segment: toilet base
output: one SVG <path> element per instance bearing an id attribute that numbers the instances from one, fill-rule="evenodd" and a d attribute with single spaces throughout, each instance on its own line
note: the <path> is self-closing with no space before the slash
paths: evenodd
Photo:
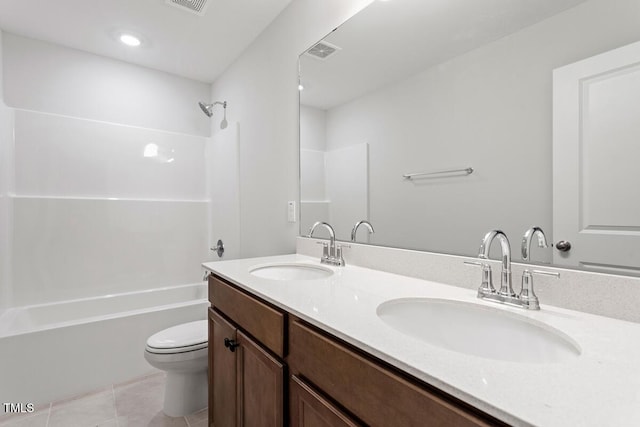
<path id="1" fill-rule="evenodd" d="M 207 407 L 208 387 L 208 382 L 207 369 L 202 371 L 186 373 L 184 372 L 167 372 L 166 381 L 163 412 L 168 416 L 173 417 L 181 417 L 189 415 L 199 411 Z"/>

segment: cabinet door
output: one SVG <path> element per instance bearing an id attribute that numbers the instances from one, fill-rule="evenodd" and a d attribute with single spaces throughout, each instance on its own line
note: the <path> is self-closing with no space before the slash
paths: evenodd
<path id="1" fill-rule="evenodd" d="M 307 379 L 315 386 L 368 425 L 374 427 L 485 427 L 503 424 L 453 399 L 437 390 L 417 385 L 372 359 L 348 347 L 334 338 L 317 329 L 298 320 L 293 320 L 289 325 L 289 356 L 288 361 L 291 372 Z"/>
<path id="2" fill-rule="evenodd" d="M 237 402 L 236 387 L 236 352 L 225 346 L 225 339 L 236 341 L 236 328 L 211 309 L 209 309 L 209 381 L 209 422 L 211 426 L 220 427 L 236 427 Z"/>
<path id="3" fill-rule="evenodd" d="M 358 427 L 362 425 L 354 421 L 349 417 L 296 376 L 292 376 L 289 382 L 290 388 L 290 401 L 291 427 Z"/>
<path id="4" fill-rule="evenodd" d="M 238 426 L 247 427 L 281 427 L 284 423 L 283 389 L 284 373 L 284 367 L 281 363 L 239 330 L 236 337 L 239 345 L 237 352 L 238 361 L 237 368 L 238 380 L 237 384 L 238 390 Z"/>
<path id="5" fill-rule="evenodd" d="M 255 297 L 227 282 L 222 278 L 212 275 L 209 279 L 209 292 L 210 300 L 217 311 L 221 312 L 231 321 L 237 325 L 265 347 L 281 358 L 285 357 L 284 350 L 284 338 L 285 316 L 283 312 L 259 300 Z"/>

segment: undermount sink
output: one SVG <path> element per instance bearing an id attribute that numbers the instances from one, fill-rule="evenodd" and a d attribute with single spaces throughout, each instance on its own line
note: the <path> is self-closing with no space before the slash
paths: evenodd
<path id="1" fill-rule="evenodd" d="M 333 271 L 327 268 L 310 264 L 294 263 L 282 263 L 280 264 L 275 264 L 263 265 L 254 267 L 250 270 L 250 274 L 262 278 L 274 280 L 313 280 L 324 279 L 332 275 Z"/>
<path id="2" fill-rule="evenodd" d="M 503 310 L 478 304 L 441 299 L 419 298 L 389 300 L 377 307 L 377 315 L 386 323 L 397 331 L 435 346 L 470 355 L 499 360 L 526 363 L 549 363 L 569 361 L 578 357 L 581 352 L 579 346 L 565 334 L 543 323 Z"/>

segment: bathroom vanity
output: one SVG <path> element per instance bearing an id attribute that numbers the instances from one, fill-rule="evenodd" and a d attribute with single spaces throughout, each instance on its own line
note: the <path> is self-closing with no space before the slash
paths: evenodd
<path id="1" fill-rule="evenodd" d="M 397 369 L 296 316 L 270 304 L 213 272 L 209 277 L 209 298 L 212 306 L 209 310 L 209 355 L 210 359 L 209 418 L 210 425 L 218 427 L 242 425 L 271 426 L 357 426 L 361 425 L 382 426 L 485 426 L 506 424 Z"/>
<path id="2" fill-rule="evenodd" d="M 285 313 L 264 303 L 239 289 L 218 276 L 209 275 L 209 298 L 212 306 L 209 310 L 209 425 L 222 426 L 251 425 L 283 425 L 285 415 L 283 410 L 285 370 Z"/>
<path id="3" fill-rule="evenodd" d="M 209 270 L 210 322 L 210 425 L 376 426 L 471 425 L 557 426 L 576 425 L 637 425 L 640 421 L 640 377 L 636 376 L 640 350 L 640 324 L 549 306 L 542 300 L 542 310 L 534 312 L 478 300 L 475 290 L 355 266 L 331 267 L 321 265 L 318 258 L 296 255 L 237 260 L 203 264 Z M 561 348 L 549 352 L 535 343 L 523 328 L 523 341 L 492 328 L 471 346 L 458 349 L 427 339 L 425 331 L 438 331 L 450 336 L 474 329 L 473 320 L 444 320 L 416 321 L 413 332 L 388 322 L 389 306 L 413 302 L 444 303 L 481 310 L 507 323 L 514 319 L 559 339 Z M 412 307 L 402 305 L 400 312 L 412 312 Z"/>

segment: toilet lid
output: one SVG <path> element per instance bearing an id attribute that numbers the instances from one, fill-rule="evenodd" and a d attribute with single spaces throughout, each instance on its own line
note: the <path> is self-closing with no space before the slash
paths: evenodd
<path id="1" fill-rule="evenodd" d="M 182 324 L 168 328 L 157 333 L 148 338 L 147 343 L 147 347 L 151 349 L 162 349 L 167 350 L 174 349 L 178 351 L 184 351 L 186 347 L 196 347 L 201 348 L 206 346 L 208 339 L 208 327 L 206 319 Z"/>

